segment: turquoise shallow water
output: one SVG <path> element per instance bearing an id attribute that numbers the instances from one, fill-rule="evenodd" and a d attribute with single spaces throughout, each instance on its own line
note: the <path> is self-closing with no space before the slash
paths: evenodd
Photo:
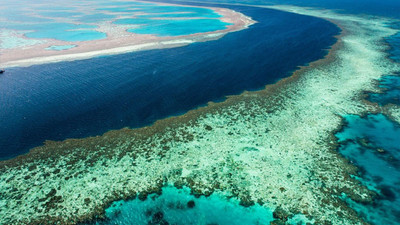
<path id="1" fill-rule="evenodd" d="M 51 27 L 48 23 L 46 26 L 42 26 L 36 27 L 36 31 L 25 34 L 29 38 L 45 39 L 49 38 L 54 39 L 65 41 L 86 41 L 103 39 L 108 36 L 104 33 L 96 31 L 89 29 L 93 26 L 84 25 L 62 24 L 58 24 Z"/>
<path id="2" fill-rule="evenodd" d="M 106 211 L 107 220 L 104 222 L 97 222 L 98 225 L 131 224 L 139 225 L 160 224 L 173 224 L 177 225 L 204 224 L 235 225 L 250 224 L 269 224 L 273 219 L 271 211 L 257 204 L 253 206 L 249 207 L 240 206 L 238 200 L 233 198 L 229 199 L 217 194 L 213 194 L 209 197 L 201 196 L 197 198 L 190 194 L 190 188 L 179 189 L 169 186 L 162 189 L 162 195 L 153 194 L 149 195 L 146 200 L 142 201 L 137 198 L 132 200 L 114 202 Z"/>
<path id="3" fill-rule="evenodd" d="M 185 187 L 178 189 L 172 186 L 167 186 L 162 188 L 162 192 L 158 194 L 152 194 L 141 200 L 137 198 L 125 201 L 124 200 L 113 202 L 112 205 L 105 210 L 106 219 L 102 221 L 95 221 L 86 225 L 117 225 L 121 224 L 128 225 L 166 225 L 170 224 L 177 225 L 266 225 L 275 220 L 272 210 L 257 204 L 250 206 L 242 206 L 237 198 L 229 198 L 222 194 L 214 193 L 209 196 L 200 196 L 196 197 L 191 194 L 190 188 Z M 313 222 L 300 213 L 288 219 L 287 224 L 291 224 L 302 225 L 308 222 Z"/>
<path id="4" fill-rule="evenodd" d="M 75 18 L 76 21 L 81 22 L 94 23 L 106 21 L 116 18 L 116 16 L 115 15 L 111 15 L 102 13 L 95 13 L 97 14 L 84 15 L 76 17 Z"/>
<path id="5" fill-rule="evenodd" d="M 223 22 L 219 20 L 207 19 L 192 19 L 190 20 L 152 20 L 144 25 L 138 28 L 128 29 L 127 31 L 135 33 L 144 34 L 153 34 L 157 36 L 171 36 L 188 35 L 196 33 L 200 33 L 220 30 L 231 24 Z"/>
<path id="6" fill-rule="evenodd" d="M 360 179 L 372 188 L 380 191 L 380 196 L 373 205 L 363 205 L 358 203 L 348 202 L 369 220 L 379 224 L 398 224 L 397 220 L 400 216 L 398 209 L 400 208 L 398 182 L 400 180 L 398 162 L 398 143 L 395 139 L 399 137 L 398 130 L 395 124 L 382 115 L 371 115 L 365 118 L 350 116 L 346 117 L 348 124 L 338 136 L 342 144 L 340 152 L 361 167 Z M 113 218 L 115 223 L 108 221 L 111 224 L 138 224 L 136 220 L 128 220 L 144 214 L 134 214 L 128 210 L 141 208 L 145 209 L 154 208 L 154 207 L 160 211 L 150 210 L 153 212 L 143 217 L 143 221 L 152 222 L 157 222 L 154 218 L 155 214 L 161 211 L 164 218 L 170 220 L 185 221 L 189 224 L 193 219 L 191 216 L 207 212 L 208 208 L 216 209 L 218 205 L 224 206 L 230 205 L 231 212 L 237 213 L 237 215 L 245 217 L 249 215 L 249 211 L 234 203 L 232 205 L 226 199 L 220 198 L 214 201 L 205 198 L 206 202 L 204 207 L 200 207 L 201 203 L 197 201 L 194 203 L 199 207 L 195 210 L 174 210 L 163 205 L 162 200 L 156 200 L 165 198 L 163 202 L 172 201 L 180 202 L 184 205 L 187 201 L 183 201 L 194 197 L 185 193 L 182 195 L 174 194 L 174 190 L 170 193 L 166 192 L 155 200 L 150 198 L 143 202 L 136 200 L 125 202 L 118 202 L 107 211 L 109 218 Z M 384 104 L 385 99 L 394 99 L 392 92 L 388 91 L 373 100 Z M 381 83 L 389 89 L 393 87 L 397 79 L 390 77 L 384 77 Z M 120 9 L 121 12 L 137 12 L 138 10 L 134 7 Z M 148 25 L 149 31 L 154 32 L 159 24 Z M 396 55 L 399 50 L 393 49 L 394 54 L 392 59 L 398 59 L 400 54 Z M 219 215 L 228 217 L 226 211 L 216 211 Z M 174 31 L 179 36 L 182 29 Z M 165 14 L 165 17 L 170 17 L 175 14 Z M 144 18 L 145 24 L 152 22 Z M 52 31 L 45 30 L 48 34 L 52 35 Z M 398 43 L 397 39 L 393 39 L 393 43 Z M 246 220 L 240 220 L 244 225 Z M 97 17 L 102 19 L 102 14 Z M 191 16 L 199 14 L 191 13 Z M 96 15 L 92 21 L 96 21 Z M 139 212 L 147 213 L 143 210 Z M 31 19 L 27 16 L 26 20 Z M 119 203 L 125 203 L 119 206 Z M 146 18 L 151 17 L 147 15 Z"/>
<path id="7" fill-rule="evenodd" d="M 92 25 L 88 25 L 82 24 L 83 25 L 78 25 L 67 23 L 42 23 L 32 24 L 26 23 L 28 24 L 8 24 L 0 25 L 0 28 L 3 28 L 19 30 L 30 31 L 25 34 L 26 37 L 40 39 L 55 39 L 65 41 L 85 41 L 102 39 L 106 37 L 106 33 L 91 30 L 97 26 Z"/>
<path id="8" fill-rule="evenodd" d="M 110 1 L 101 0 L 97 1 L 84 0 L 79 2 L 68 0 L 64 3 L 68 6 L 54 6 L 54 8 L 47 6 L 42 6 L 47 0 L 41 0 L 37 2 L 28 2 L 21 0 L 21 2 L 15 2 L 8 4 L 6 10 L 0 15 L 0 19 L 8 22 L 0 24 L 0 29 L 5 28 L 15 30 L 29 30 L 25 37 L 37 39 L 54 39 L 64 41 L 86 41 L 103 39 L 108 36 L 104 33 L 96 31 L 97 23 L 106 22 L 114 22 L 114 24 L 128 24 L 114 21 L 119 16 L 124 16 L 130 18 L 132 24 L 139 24 L 135 21 L 141 20 L 140 24 L 141 28 L 127 30 L 130 32 L 136 32 L 142 34 L 152 34 L 160 36 L 168 36 L 187 35 L 196 33 L 223 30 L 228 24 L 223 22 L 218 19 L 222 16 L 208 8 L 164 5 L 153 3 L 136 2 L 132 1 L 127 2 L 114 0 Z M 167 19 L 162 21 L 151 19 L 155 17 Z M 81 6 L 85 7 L 89 5 L 91 6 L 83 11 Z M 192 18 L 200 18 L 205 20 L 195 20 Z M 79 25 L 73 24 L 72 21 L 79 23 Z M 180 20 L 173 19 L 178 17 Z"/>
<path id="9" fill-rule="evenodd" d="M 369 95 L 368 99 L 373 102 L 377 102 L 379 104 L 383 106 L 389 104 L 400 104 L 400 76 L 388 75 L 388 76 L 381 77 L 383 78 L 378 82 L 380 83 L 379 87 L 383 88 L 383 92 L 381 93 L 373 93 Z"/>
<path id="10" fill-rule="evenodd" d="M 38 14 L 45 17 L 60 18 L 69 17 L 74 16 L 83 15 L 82 13 L 67 11 L 61 11 L 57 10 L 55 11 L 45 11 L 37 12 L 37 14 Z"/>
<path id="11" fill-rule="evenodd" d="M 274 219 L 271 211 L 257 204 L 253 206 L 249 207 L 240 206 L 238 200 L 233 198 L 229 199 L 218 194 L 213 194 L 208 197 L 202 196 L 197 198 L 190 194 L 190 188 L 179 189 L 170 186 L 162 188 L 162 195 L 153 194 L 149 195 L 146 200 L 142 201 L 137 198 L 132 200 L 114 202 L 106 211 L 107 220 L 103 222 L 97 222 L 98 225 L 113 225 L 120 224 L 133 225 L 166 224 L 184 225 L 207 224 L 230 225 L 241 225 L 246 224 L 250 225 L 263 224 L 267 224 Z"/>
<path id="12" fill-rule="evenodd" d="M 378 195 L 373 204 L 366 205 L 352 201 L 345 197 L 344 198 L 352 208 L 353 208 L 368 221 L 374 224 L 396 225 L 400 224 L 400 125 L 390 120 L 385 116 L 381 114 L 374 115 L 370 114 L 363 118 L 358 116 L 350 115 L 345 117 L 346 124 L 341 132 L 336 134 L 341 144 L 339 152 L 349 159 L 360 168 L 360 173 L 358 179 L 371 189 L 376 191 Z M 382 93 L 370 93 L 367 99 L 382 106 L 389 104 L 395 104 L 400 105 L 400 77 L 396 75 L 385 75 L 379 81 L 379 87 L 383 89 Z M 396 34 L 386 39 L 391 48 L 390 51 L 390 58 L 396 62 L 400 62 L 400 35 Z M 393 26 L 398 26 L 398 24 L 393 24 Z"/>
<path id="13" fill-rule="evenodd" d="M 345 116 L 346 124 L 342 131 L 336 134 L 341 144 L 339 152 L 349 159 L 360 168 L 359 179 L 367 185 L 370 189 L 375 190 L 380 194 L 372 205 L 365 205 L 348 200 L 348 203 L 364 217 L 375 224 L 400 224 L 400 129 L 400 125 L 393 122 L 380 113 L 376 115 L 369 115 L 364 118 L 353 115 Z"/>
<path id="14" fill-rule="evenodd" d="M 126 10 L 147 13 L 147 14 L 138 16 L 135 18 L 120 19 L 115 21 L 114 24 L 121 24 L 140 25 L 140 27 L 126 30 L 129 32 L 143 34 L 152 34 L 158 36 L 175 36 L 214 31 L 225 29 L 230 24 L 214 19 L 222 16 L 210 9 L 190 7 L 174 6 L 140 6 L 135 9 L 128 9 L 120 7 L 112 8 L 100 8 L 103 10 L 107 9 L 115 12 L 128 11 Z M 189 18 L 185 20 L 174 20 L 169 18 L 179 18 Z M 188 19 L 190 18 L 202 18 L 200 19 Z M 162 20 L 153 18 L 163 18 Z"/>

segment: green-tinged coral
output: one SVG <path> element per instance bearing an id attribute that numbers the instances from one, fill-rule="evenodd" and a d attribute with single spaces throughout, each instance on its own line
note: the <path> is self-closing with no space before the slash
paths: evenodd
<path id="1" fill-rule="evenodd" d="M 162 120 L 149 127 L 111 131 L 101 136 L 79 139 L 72 139 L 61 142 L 48 142 L 43 146 L 33 149 L 29 154 L 0 163 L 0 224 L 51 224 L 55 223 L 72 224 L 82 221 L 102 217 L 104 210 L 113 201 L 138 196 L 144 200 L 148 194 L 159 191 L 163 185 L 188 186 L 194 195 L 209 195 L 218 189 L 240 199 L 242 205 L 248 206 L 258 202 L 275 211 L 275 225 L 297 220 L 294 215 L 301 214 L 310 221 L 320 224 L 365 224 L 354 211 L 339 197 L 344 193 L 353 200 L 359 202 L 370 202 L 375 194 L 351 177 L 358 171 L 334 150 L 336 141 L 332 133 L 340 127 L 342 120 L 339 115 L 365 113 L 377 106 L 365 104 L 361 99 L 363 91 L 375 91 L 373 81 L 400 68 L 387 59 L 382 39 L 397 32 L 385 26 L 386 21 L 378 18 L 365 20 L 359 17 L 339 15 L 331 12 L 279 6 L 274 8 L 327 18 L 335 22 L 345 31 L 327 57 L 299 71 L 293 76 L 261 91 L 244 93 L 239 96 L 234 96 L 221 103 L 214 103 L 181 116 Z"/>

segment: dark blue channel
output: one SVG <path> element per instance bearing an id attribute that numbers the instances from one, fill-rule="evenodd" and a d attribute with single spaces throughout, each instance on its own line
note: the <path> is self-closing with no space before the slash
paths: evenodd
<path id="1" fill-rule="evenodd" d="M 339 28 L 329 22 L 316 18 L 272 10 L 252 7 L 226 6 L 249 16 L 259 22 L 247 29 L 229 34 L 219 40 L 193 44 L 184 47 L 138 52 L 71 62 L 65 62 L 33 66 L 24 68 L 9 68 L 0 78 L 0 158 L 8 158 L 27 152 L 30 148 L 41 145 L 45 140 L 63 140 L 67 138 L 80 138 L 89 136 L 100 135 L 108 130 L 126 127 L 138 127 L 148 125 L 161 118 L 184 113 L 189 110 L 205 104 L 210 101 L 222 100 L 227 95 L 238 94 L 245 90 L 256 90 L 289 75 L 300 66 L 321 58 L 327 53 L 327 49 L 335 42 L 334 35 L 339 34 Z"/>

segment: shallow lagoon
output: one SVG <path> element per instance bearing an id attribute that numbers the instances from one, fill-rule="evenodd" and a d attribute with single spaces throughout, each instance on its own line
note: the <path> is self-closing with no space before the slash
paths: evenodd
<path id="1" fill-rule="evenodd" d="M 26 2 L 26 4 L 20 3 L 15 3 L 5 6 L 4 13 L 0 16 L 0 20 L 7 22 L 0 25 L 0 29 L 5 28 L 13 30 L 29 30 L 25 37 L 36 39 L 54 39 L 68 42 L 97 40 L 106 38 L 107 34 L 96 31 L 97 25 L 93 26 L 92 23 L 109 22 L 113 22 L 120 17 L 123 16 L 133 19 L 144 18 L 144 23 L 140 23 L 142 26 L 136 30 L 128 30 L 131 32 L 137 32 L 141 34 L 153 34 L 161 36 L 168 36 L 187 35 L 202 32 L 221 30 L 225 29 L 228 24 L 218 19 L 222 16 L 210 9 L 197 7 L 175 6 L 161 5 L 153 3 L 133 2 L 124 2 L 114 1 L 112 2 L 98 1 L 66 2 L 62 3 L 72 7 L 55 6 L 54 8 L 44 5 L 46 1 L 33 2 L 35 3 Z M 153 17 L 162 18 L 166 18 L 160 26 L 160 21 L 150 19 Z M 205 21 L 194 20 L 190 18 L 201 18 Z M 87 28 L 86 30 L 76 30 L 74 29 Z M 179 18 L 181 20 L 174 20 L 173 17 Z M 116 25 L 124 23 L 115 22 Z M 161 28 L 160 32 L 156 31 Z M 176 29 L 169 29 L 172 27 Z"/>
<path id="2" fill-rule="evenodd" d="M 223 195 L 215 193 L 207 197 L 205 196 L 196 197 L 190 194 L 190 189 L 186 188 L 178 189 L 172 186 L 162 187 L 162 195 L 153 194 L 149 195 L 145 201 L 138 198 L 131 200 L 114 202 L 106 211 L 106 218 L 105 222 L 97 222 L 96 225 L 136 224 L 134 225 L 165 224 L 187 225 L 204 224 L 237 225 L 247 225 L 268 224 L 273 220 L 272 211 L 257 204 L 250 207 L 246 207 L 239 205 L 239 201 L 234 198 L 229 199 Z"/>
<path id="3" fill-rule="evenodd" d="M 221 30 L 221 27 L 225 27 L 232 24 L 226 23 L 221 21 L 217 22 L 211 19 L 192 19 L 188 20 L 146 20 L 151 22 L 147 22 L 146 25 L 143 25 L 138 28 L 128 29 L 127 31 L 134 33 L 143 34 L 153 34 L 157 36 L 176 36 L 187 35 L 206 32 Z"/>
<path id="4" fill-rule="evenodd" d="M 387 136 L 383 135 L 378 137 L 378 139 L 373 141 L 379 144 L 386 143 L 381 141 L 387 139 L 389 144 L 385 147 L 389 149 L 396 145 L 392 145 L 393 141 L 393 136 L 395 137 L 398 135 L 395 126 L 392 130 L 391 123 L 381 123 L 386 119 L 380 118 L 370 121 L 374 125 L 368 125 L 362 121 L 358 121 L 357 118 L 350 119 L 346 117 L 348 119 L 350 128 L 354 126 L 356 128 L 353 130 L 345 130 L 345 131 L 341 139 L 344 143 L 348 139 L 350 140 L 355 137 L 362 137 L 366 136 L 369 137 L 369 135 L 363 134 L 358 131 L 363 129 L 368 130 L 377 128 L 379 129 L 385 130 L 389 128 L 390 132 L 386 132 L 391 135 Z M 362 165 L 368 166 L 366 162 L 371 162 L 371 160 L 375 160 L 376 164 L 383 168 L 379 171 L 372 175 L 372 177 L 378 177 L 380 181 L 379 176 L 383 176 L 384 184 L 393 184 L 393 180 L 388 179 L 384 176 L 390 173 L 384 169 L 390 169 L 390 164 L 388 167 L 385 161 L 391 161 L 389 160 L 383 159 L 383 161 L 376 161 L 379 157 L 369 154 L 365 153 L 361 158 L 358 153 L 351 155 L 350 153 L 348 157 L 352 156 Z M 392 187 L 387 188 L 383 187 L 379 187 L 382 191 L 382 199 L 388 202 L 388 204 L 384 204 L 385 207 L 393 207 L 393 204 L 398 204 L 396 198 L 392 198 L 397 194 L 393 194 Z M 368 142 L 360 142 L 363 141 L 358 139 L 354 142 L 350 141 L 347 143 L 353 143 L 348 145 L 344 151 L 350 150 L 349 152 L 360 149 L 360 146 L 364 146 L 368 145 Z M 393 215 L 396 216 L 397 212 L 392 210 L 389 216 Z M 170 199 L 175 199 L 170 195 L 165 195 Z M 356 208 L 362 208 L 362 206 L 353 206 Z M 368 134 L 370 132 L 374 132 L 377 130 L 365 132 Z M 372 169 L 364 169 L 367 171 L 372 171 Z M 154 218 L 154 214 L 152 214 L 151 220 Z M 371 214 L 372 219 L 374 218 L 374 214 Z M 382 152 L 376 149 L 378 153 Z M 390 216 L 389 219 L 394 221 Z M 393 177 L 397 179 L 397 175 Z M 140 205 L 140 203 L 136 203 L 134 204 Z M 371 144 L 372 148 L 375 146 Z M 364 174 L 368 174 L 366 171 Z M 375 178 L 374 182 L 377 182 Z M 113 213 L 112 209 L 110 213 Z M 380 213 L 379 216 L 383 216 Z M 121 218 L 124 219 L 125 217 Z"/>

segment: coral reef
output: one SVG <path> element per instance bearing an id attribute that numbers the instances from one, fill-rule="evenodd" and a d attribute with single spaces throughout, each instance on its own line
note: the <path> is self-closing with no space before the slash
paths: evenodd
<path id="1" fill-rule="evenodd" d="M 355 202 L 370 202 L 376 194 L 351 177 L 358 170 L 335 151 L 336 141 L 333 133 L 341 128 L 342 120 L 340 115 L 353 114 L 360 115 L 378 106 L 365 103 L 362 99 L 364 91 L 378 91 L 373 81 L 386 74 L 399 70 L 399 66 L 388 60 L 383 38 L 393 34 L 397 31 L 384 25 L 387 21 L 381 18 L 366 19 L 356 16 L 338 14 L 331 12 L 287 6 L 276 6 L 272 8 L 325 18 L 339 25 L 343 32 L 327 57 L 302 68 L 291 77 L 256 92 L 246 92 L 238 96 L 233 96 L 220 103 L 211 103 L 207 106 L 191 111 L 184 115 L 159 121 L 149 127 L 111 131 L 101 136 L 57 142 L 48 141 L 45 145 L 31 150 L 28 154 L 0 163 L 0 224 L 71 224 L 103 217 L 104 209 L 114 201 L 133 197 L 137 195 L 144 200 L 149 193 L 157 192 L 166 184 L 173 184 L 177 187 L 184 185 L 190 187 L 193 195 L 209 195 L 218 189 L 240 199 L 242 205 L 247 206 L 257 203 L 274 210 L 275 224 L 283 224 L 299 213 L 318 224 L 362 224 L 366 223 L 339 197 L 344 193 Z M 396 118 L 396 110 L 391 110 Z"/>

